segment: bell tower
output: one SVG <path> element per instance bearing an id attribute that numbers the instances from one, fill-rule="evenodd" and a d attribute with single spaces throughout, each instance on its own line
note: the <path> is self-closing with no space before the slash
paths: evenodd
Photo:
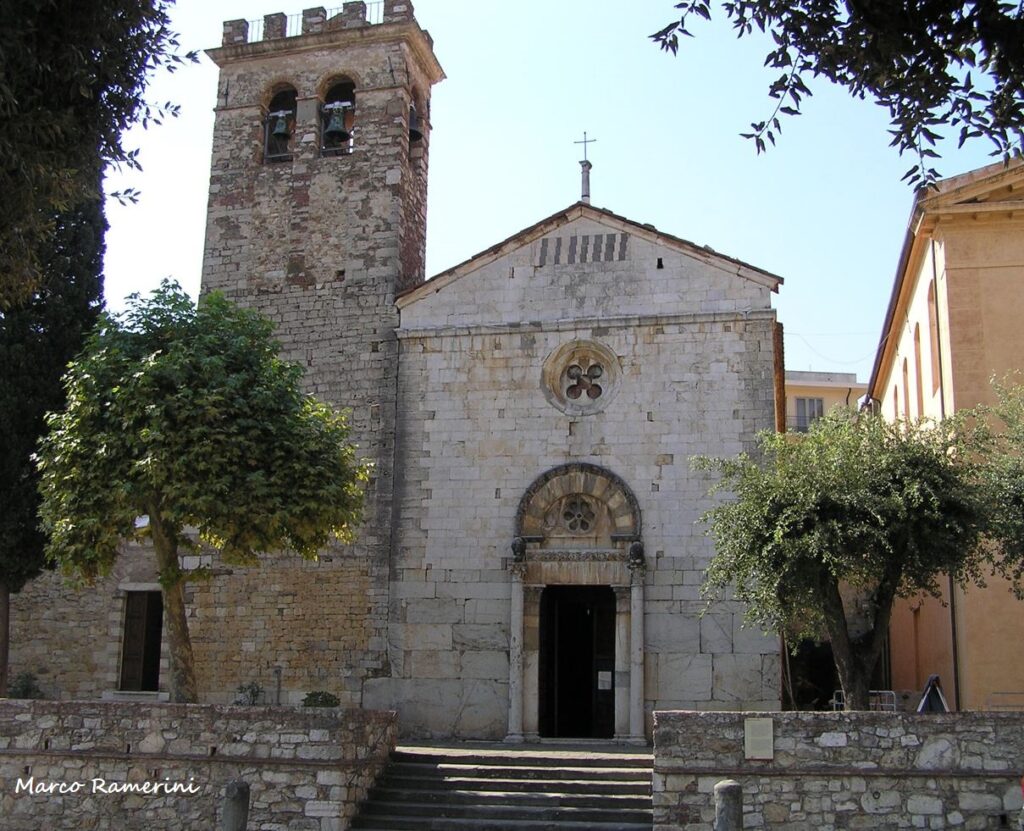
<path id="1" fill-rule="evenodd" d="M 319 643 L 330 643 L 337 665 L 358 676 L 341 679 L 357 704 L 362 678 L 386 672 L 386 635 L 396 413 L 397 345 L 395 295 L 423 281 L 431 87 L 444 78 L 429 35 L 416 22 L 410 0 L 346 2 L 340 11 L 314 7 L 295 15 L 271 14 L 258 21 L 225 21 L 222 45 L 206 52 L 220 69 L 216 107 L 202 283 L 203 291 L 216 290 L 273 320 L 283 356 L 304 366 L 307 390 L 331 404 L 351 410 L 352 439 L 374 466 L 357 543 L 320 559 L 308 599 L 296 597 L 287 607 L 240 587 L 254 613 L 263 604 L 282 617 L 297 613 L 301 619 L 272 637 L 258 621 L 242 637 L 256 642 L 256 653 L 288 655 L 319 649 L 295 633 L 320 630 Z M 338 689 L 320 663 L 315 667 L 295 665 L 274 669 L 285 689 Z M 209 662 L 221 662 L 214 640 L 207 642 Z M 355 594 L 359 609 L 347 607 L 340 594 Z M 212 592 L 230 592 L 230 579 Z M 233 598 L 209 598 L 211 606 Z"/>

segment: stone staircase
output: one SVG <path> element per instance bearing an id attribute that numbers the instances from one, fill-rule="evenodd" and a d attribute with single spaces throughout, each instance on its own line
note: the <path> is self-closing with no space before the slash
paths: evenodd
<path id="1" fill-rule="evenodd" d="M 399 746 L 350 827 L 367 831 L 549 831 L 652 831 L 651 778 L 652 754 L 598 746 L 537 746 L 479 745 Z"/>

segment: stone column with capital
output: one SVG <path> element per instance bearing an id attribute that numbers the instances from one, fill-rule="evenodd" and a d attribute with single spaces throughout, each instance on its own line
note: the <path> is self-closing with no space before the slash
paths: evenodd
<path id="1" fill-rule="evenodd" d="M 525 541 L 518 537 L 512 543 L 513 560 L 510 566 L 512 583 L 509 640 L 509 700 L 508 729 L 505 742 L 520 742 L 524 741 L 523 730 L 523 645 L 524 623 L 524 602 L 523 581 L 526 572 L 525 553 Z"/>
<path id="2" fill-rule="evenodd" d="M 630 696 L 629 724 L 630 742 L 646 743 L 644 712 L 644 582 L 646 571 L 646 564 L 643 543 L 638 540 L 630 544 L 628 565 L 631 579 L 630 594 Z"/>
<path id="3" fill-rule="evenodd" d="M 613 590 L 615 594 L 616 611 L 615 616 L 615 633 L 614 736 L 617 741 L 626 741 L 630 736 L 630 653 L 630 630 L 631 586 L 614 586 Z"/>

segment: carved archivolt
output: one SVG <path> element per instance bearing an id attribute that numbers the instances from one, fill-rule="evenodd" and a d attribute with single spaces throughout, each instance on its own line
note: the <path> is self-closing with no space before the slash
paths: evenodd
<path id="1" fill-rule="evenodd" d="M 538 478 L 525 492 L 517 512 L 515 536 L 542 548 L 577 549 L 601 549 L 626 548 L 630 542 L 640 539 L 641 531 L 640 512 L 635 496 L 623 480 L 609 471 L 589 463 L 570 463 L 550 470 Z"/>

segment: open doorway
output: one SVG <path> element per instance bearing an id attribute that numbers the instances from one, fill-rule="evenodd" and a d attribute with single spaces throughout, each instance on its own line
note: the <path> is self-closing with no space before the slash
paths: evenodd
<path id="1" fill-rule="evenodd" d="M 540 611 L 539 724 L 541 737 L 568 738 L 611 738 L 614 732 L 615 596 L 610 586 L 548 586 L 542 591 Z"/>

